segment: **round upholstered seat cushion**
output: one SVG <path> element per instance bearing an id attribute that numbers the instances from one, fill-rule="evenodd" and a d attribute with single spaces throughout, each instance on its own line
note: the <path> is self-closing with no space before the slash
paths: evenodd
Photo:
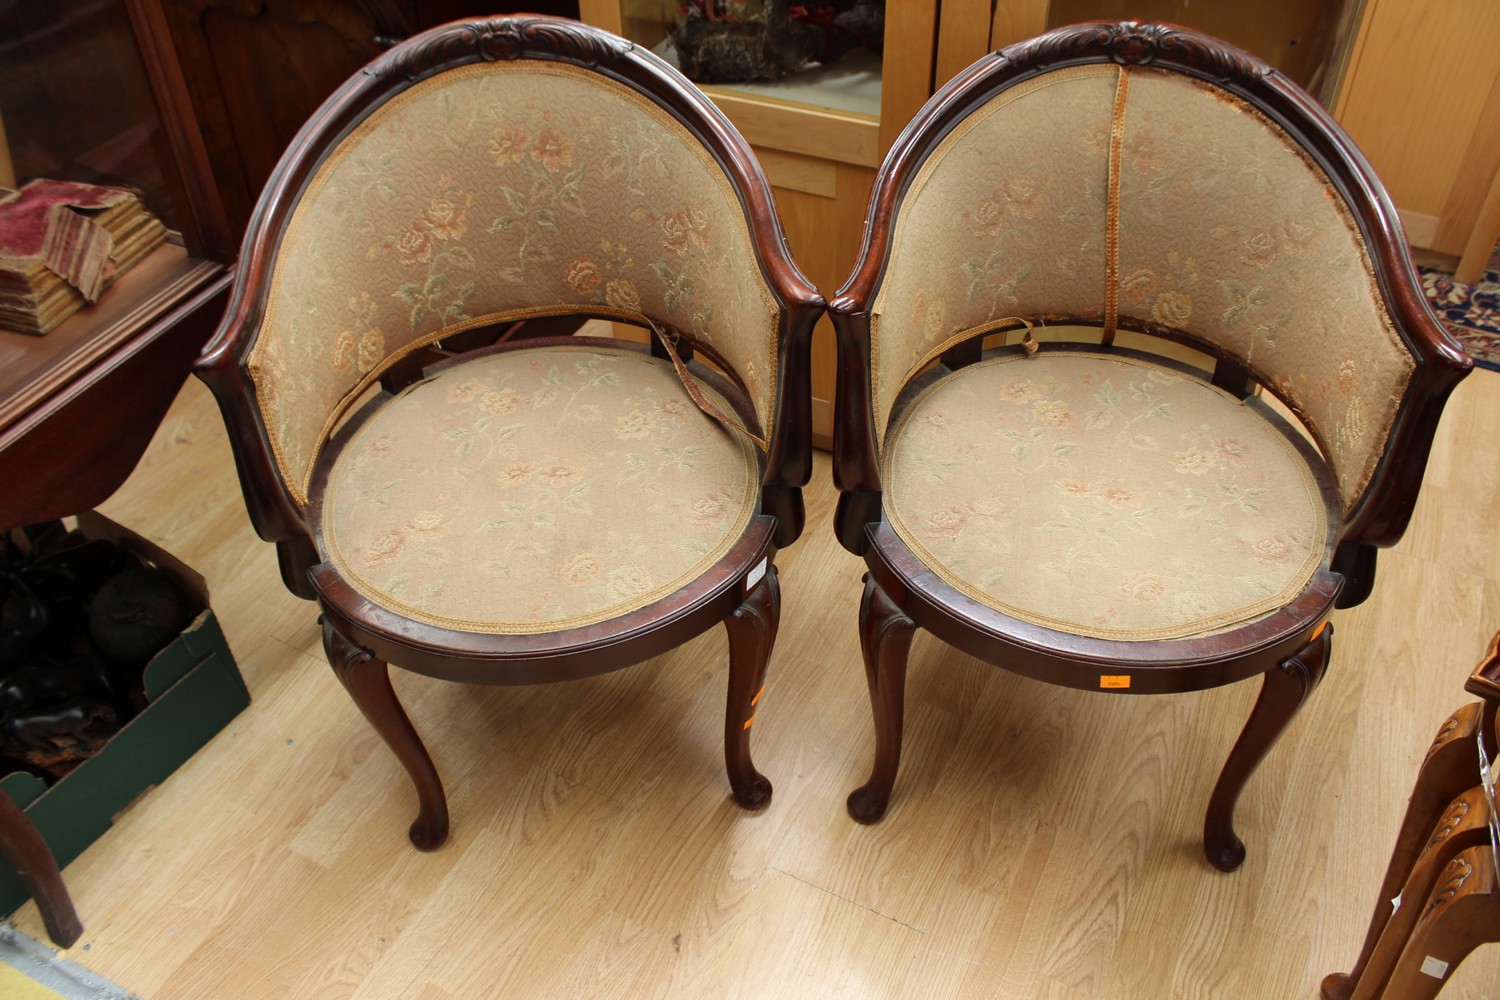
<path id="1" fill-rule="evenodd" d="M 533 633 L 586 625 L 616 617 L 660 599 L 694 580 L 731 549 L 759 507 L 758 465 L 752 444 L 697 410 L 670 364 L 636 351 L 576 345 L 499 352 L 465 361 L 409 388 L 378 409 L 345 444 L 332 467 L 321 501 L 323 554 L 356 591 L 378 605 L 427 624 L 484 633 Z M 704 386 L 724 413 L 729 405 Z"/>
<path id="2" fill-rule="evenodd" d="M 1033 357 L 1005 357 L 965 367 L 927 387 L 904 411 L 883 452 L 886 515 L 894 531 L 937 576 L 963 593 L 1010 616 L 1077 635 L 1128 640 L 1179 638 L 1222 630 L 1285 606 L 1304 589 L 1326 554 L 1328 512 L 1306 459 L 1263 414 L 1198 378 L 1130 358 L 1045 350 Z"/>

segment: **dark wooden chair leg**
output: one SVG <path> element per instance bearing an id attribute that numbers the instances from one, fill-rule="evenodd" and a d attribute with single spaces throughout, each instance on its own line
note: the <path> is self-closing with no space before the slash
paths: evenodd
<path id="1" fill-rule="evenodd" d="M 1481 717 L 1481 704 L 1472 702 L 1450 716 L 1438 732 L 1420 768 L 1384 879 L 1378 893 L 1367 935 L 1357 960 L 1349 973 L 1334 973 L 1324 978 L 1320 988 L 1323 1000 L 1349 1000 L 1357 983 L 1362 979 L 1377 945 L 1393 914 L 1388 902 L 1402 892 L 1415 863 L 1451 803 L 1473 785 L 1476 772 L 1475 740 Z"/>
<path id="2" fill-rule="evenodd" d="M 780 603 L 779 581 L 775 565 L 768 565 L 765 576 L 750 592 L 742 603 L 725 622 L 730 654 L 729 679 L 725 721 L 725 754 L 726 768 L 735 800 L 746 809 L 760 809 L 769 803 L 773 790 L 770 781 L 755 769 L 750 752 L 750 734 L 779 625 Z"/>
<path id="3" fill-rule="evenodd" d="M 420 850 L 434 850 L 446 840 L 449 830 L 449 818 L 442 784 L 432 761 L 391 686 L 387 664 L 339 633 L 325 617 L 322 625 L 325 650 L 335 673 L 365 717 L 391 749 L 413 780 L 419 801 L 419 813 L 409 830 L 410 841 Z"/>
<path id="4" fill-rule="evenodd" d="M 1423 910 L 1384 991 L 1367 993 L 1362 987 L 1356 994 L 1360 999 L 1386 997 L 1396 1000 L 1430 1000 L 1438 994 L 1454 970 L 1478 945 L 1500 941 L 1500 893 L 1497 889 L 1492 847 L 1489 843 L 1456 853 L 1442 872 L 1430 898 L 1411 901 Z"/>
<path id="5" fill-rule="evenodd" d="M 860 637 L 875 723 L 876 741 L 875 761 L 870 779 L 847 798 L 849 816 L 859 822 L 868 824 L 878 822 L 886 812 L 900 760 L 903 724 L 905 679 L 909 651 L 916 625 L 894 603 L 869 574 L 865 576 L 865 589 L 860 611 Z"/>
<path id="6" fill-rule="evenodd" d="M 1234 871 L 1244 862 L 1245 847 L 1233 828 L 1234 811 L 1240 796 L 1250 777 L 1321 680 L 1326 670 L 1333 629 L 1330 622 L 1300 651 L 1266 673 L 1259 698 L 1238 740 L 1230 753 L 1210 799 L 1204 826 L 1204 847 L 1209 862 L 1221 871 Z"/>
<path id="7" fill-rule="evenodd" d="M 28 816 L 4 791 L 0 789 L 0 853 L 12 866 L 37 905 L 50 939 L 62 948 L 71 947 L 81 936 L 83 929 L 54 858 L 47 844 Z"/>

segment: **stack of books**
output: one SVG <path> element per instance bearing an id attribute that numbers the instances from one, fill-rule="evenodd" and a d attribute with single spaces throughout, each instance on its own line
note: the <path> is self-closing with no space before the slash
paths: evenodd
<path id="1" fill-rule="evenodd" d="M 0 327 L 37 335 L 45 334 L 86 304 L 94 302 L 113 281 L 163 242 L 167 232 L 163 223 L 143 206 L 139 192 L 129 189 L 38 178 L 17 190 L 0 189 Z"/>

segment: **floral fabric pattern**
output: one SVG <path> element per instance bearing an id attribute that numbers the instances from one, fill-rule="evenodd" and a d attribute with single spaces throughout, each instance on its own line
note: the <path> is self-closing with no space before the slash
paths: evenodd
<path id="1" fill-rule="evenodd" d="M 266 314 L 248 361 L 278 463 L 294 499 L 303 504 L 312 468 L 337 407 L 404 350 L 480 323 L 580 309 L 621 316 L 640 314 L 697 335 L 723 356 L 745 383 L 763 427 L 773 423 L 778 308 L 761 272 L 744 211 L 722 169 L 698 140 L 641 94 L 590 71 L 554 64 L 496 63 L 468 66 L 422 81 L 373 112 L 320 166 L 294 212 L 275 263 Z"/>
<path id="2" fill-rule="evenodd" d="M 549 631 L 607 620 L 661 598 L 696 578 L 739 538 L 758 507 L 758 461 L 752 445 L 696 409 L 669 363 L 634 352 L 579 347 L 508 351 L 475 358 L 417 384 L 380 409 L 355 435 L 335 461 L 323 498 L 321 546 L 341 575 L 360 593 L 380 606 L 428 624 L 480 632 L 512 634 Z M 723 410 L 729 404 L 702 387 Z"/>
<path id="3" fill-rule="evenodd" d="M 978 601 L 1023 620 L 1080 635 L 1129 640 L 1180 638 L 1220 630 L 1281 607 L 1304 588 L 1327 551 L 1328 515 L 1308 465 L 1278 430 L 1237 399 L 1198 379 L 1131 359 L 1045 350 L 1031 359 L 1002 358 L 965 367 L 928 388 L 905 409 L 887 444 L 884 473 L 886 517 L 896 532 L 941 579 Z"/>
<path id="4" fill-rule="evenodd" d="M 1374 472 L 1416 363 L 1389 320 L 1357 224 L 1326 175 L 1283 131 L 1237 99 L 1205 83 L 1163 70 L 1131 68 L 1121 148 L 1118 301 L 1122 320 L 1170 327 L 1200 338 L 1243 360 L 1298 412 L 1317 436 L 1334 470 L 1346 512 L 1358 501 Z M 953 336 L 1005 316 L 1097 318 L 1103 316 L 1110 127 L 1119 67 L 1108 65 L 1057 70 L 1001 93 L 942 141 L 918 173 L 898 210 L 889 265 L 871 315 L 876 434 L 883 441 L 891 406 L 919 360 Z"/>
<path id="5" fill-rule="evenodd" d="M 1165 71 L 1133 70 L 1121 162 L 1120 223 L 1120 273 L 1158 282 L 1159 289 L 1131 301 L 1122 289 L 1121 311 L 1195 333 L 1226 349 L 1266 377 L 1278 394 L 1292 401 L 1324 445 L 1348 510 L 1370 480 L 1415 364 L 1386 313 L 1357 224 L 1323 172 L 1274 125 L 1247 106 L 1202 83 Z"/>
<path id="6" fill-rule="evenodd" d="M 1012 88 L 972 114 L 949 135 L 921 168 L 897 210 L 887 271 L 872 308 L 872 387 L 877 438 L 883 440 L 891 408 L 917 362 L 952 336 L 1007 316 L 1102 316 L 1105 287 L 1105 213 L 1108 178 L 1108 151 L 1116 74 L 1113 65 L 1062 70 Z"/>

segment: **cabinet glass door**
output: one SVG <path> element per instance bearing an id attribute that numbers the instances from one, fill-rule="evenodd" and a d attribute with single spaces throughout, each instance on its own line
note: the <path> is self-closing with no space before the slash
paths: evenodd
<path id="1" fill-rule="evenodd" d="M 934 46 L 939 0 L 904 0 L 900 3 L 867 3 L 840 10 L 831 5 L 799 5 L 780 0 L 580 0 L 581 19 L 624 35 L 681 69 L 710 96 L 757 148 L 768 148 L 873 168 L 902 126 L 931 93 Z"/>
<path id="2" fill-rule="evenodd" d="M 1000 0 L 996 13 L 997 45 L 1009 44 L 1027 36 L 1016 32 L 1030 27 L 1030 33 L 1095 19 L 1164 21 L 1195 29 L 1230 42 L 1271 64 L 1327 105 L 1331 104 L 1355 30 L 1362 0 L 1262 0 L 1253 4 L 1237 0 Z"/>
<path id="3" fill-rule="evenodd" d="M 165 133 L 125 7 L 117 0 L 69 0 L 60 3 L 0 3 L 0 187 L 15 187 L 38 178 L 132 187 L 142 191 L 146 206 L 171 228 L 180 228 L 179 193 Z"/>
<path id="4" fill-rule="evenodd" d="M 773 0 L 725 3 L 666 0 L 627 0 L 622 4 L 626 35 L 677 67 L 697 83 L 749 95 L 879 118 L 882 82 L 880 20 L 847 17 L 838 21 L 814 5 L 795 7 Z"/>

